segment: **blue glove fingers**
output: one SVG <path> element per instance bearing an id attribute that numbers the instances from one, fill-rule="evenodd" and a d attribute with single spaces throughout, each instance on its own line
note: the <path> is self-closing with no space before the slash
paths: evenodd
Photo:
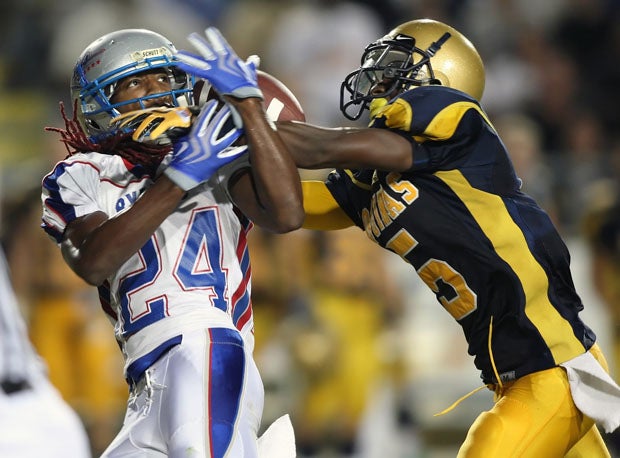
<path id="1" fill-rule="evenodd" d="M 183 71 L 200 77 L 207 78 L 212 67 L 206 60 L 194 54 L 184 51 L 178 51 L 176 55 L 177 59 L 177 67 Z"/>
<path id="2" fill-rule="evenodd" d="M 205 34 L 211 46 L 211 49 L 218 55 L 233 55 L 235 54 L 230 46 L 226 40 L 218 29 L 213 27 L 210 27 L 205 30 Z"/>
<path id="3" fill-rule="evenodd" d="M 245 153 L 248 149 L 248 145 L 241 145 L 239 146 L 235 146 L 229 147 L 221 151 L 217 156 L 221 160 L 218 164 L 217 169 L 231 162 L 238 157 Z"/>
<path id="4" fill-rule="evenodd" d="M 249 55 L 245 62 L 247 66 L 252 73 L 252 74 L 256 74 L 256 70 L 258 69 L 260 62 L 260 57 L 257 55 Z"/>
<path id="5" fill-rule="evenodd" d="M 247 150 L 247 146 L 231 146 L 243 133 L 242 129 L 232 127 L 231 119 L 232 114 L 230 105 L 219 106 L 217 100 L 209 100 L 205 105 L 196 119 L 189 134 L 174 143 L 173 157 L 164 173 L 184 190 L 188 190 L 209 179 L 216 170 L 232 161 Z"/>
<path id="6" fill-rule="evenodd" d="M 178 51 L 176 55 L 178 60 L 177 66 L 182 70 L 203 78 L 209 80 L 216 91 L 223 95 L 231 95 L 239 98 L 256 97 L 263 98 L 262 92 L 258 87 L 256 70 L 258 59 L 254 58 L 250 59 L 246 62 L 240 59 L 217 28 L 210 27 L 205 30 L 206 38 L 194 33 L 188 35 L 188 40 L 198 51 L 199 55 L 189 53 L 185 51 Z"/>
<path id="7" fill-rule="evenodd" d="M 217 59 L 217 56 L 213 49 L 211 45 L 205 38 L 194 32 L 187 37 L 188 41 L 192 44 L 204 59 L 209 60 L 213 60 Z"/>

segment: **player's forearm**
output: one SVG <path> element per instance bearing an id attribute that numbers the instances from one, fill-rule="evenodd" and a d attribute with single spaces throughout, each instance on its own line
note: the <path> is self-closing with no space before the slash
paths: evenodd
<path id="1" fill-rule="evenodd" d="M 278 123 L 278 130 L 297 166 L 301 168 L 311 169 L 332 168 L 357 169 L 367 168 L 391 171 L 406 171 L 413 165 L 413 144 L 394 132 L 384 129 L 356 128 L 327 128 L 291 121 Z"/>
<path id="2" fill-rule="evenodd" d="M 343 137 L 345 129 L 340 128 L 334 129 L 323 128 L 304 123 L 286 121 L 277 123 L 278 129 L 280 136 L 287 146 L 297 166 L 301 168 L 312 169 L 316 169 L 332 167 L 339 167 L 342 162 L 341 153 L 335 150 L 334 145 L 336 145 L 339 139 Z"/>
<path id="3" fill-rule="evenodd" d="M 296 165 L 289 153 L 286 146 L 277 133 L 272 129 L 262 108 L 259 99 L 246 99 L 233 102 L 244 123 L 245 129 L 245 137 L 249 147 L 250 160 L 252 165 L 252 178 L 254 182 L 260 213 L 260 225 L 265 228 L 277 232 L 287 232 L 300 228 L 304 218 L 302 193 L 300 179 Z"/>
<path id="4" fill-rule="evenodd" d="M 88 215 L 71 223 L 67 228 L 62 248 L 63 256 L 74 271 L 87 282 L 98 286 L 116 271 L 145 244 L 159 226 L 177 207 L 184 194 L 183 190 L 163 175 L 156 183 L 143 194 L 129 210 L 109 219 L 102 213 Z"/>

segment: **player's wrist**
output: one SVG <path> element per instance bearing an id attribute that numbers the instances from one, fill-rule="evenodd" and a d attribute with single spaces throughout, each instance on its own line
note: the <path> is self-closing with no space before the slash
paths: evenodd
<path id="1" fill-rule="evenodd" d="M 227 96 L 241 100 L 252 99 L 263 100 L 264 98 L 262 91 L 256 86 L 245 86 L 236 89 L 232 92 L 225 94 Z"/>
<path id="2" fill-rule="evenodd" d="M 261 94 L 261 97 L 257 97 L 253 96 L 252 97 L 240 98 L 233 95 L 226 95 L 222 97 L 228 102 L 236 107 L 244 106 L 249 107 L 255 106 L 261 108 L 263 99 Z"/>
<path id="3" fill-rule="evenodd" d="M 200 184 L 202 180 L 198 180 L 194 177 L 172 166 L 168 166 L 163 172 L 163 175 L 166 177 L 179 188 L 185 192 L 189 191 Z"/>
<path id="4" fill-rule="evenodd" d="M 225 100 L 229 104 L 235 126 L 240 129 L 244 127 L 244 118 L 251 116 L 254 114 L 262 114 L 264 111 L 263 103 L 262 99 L 256 98 L 255 97 L 249 98 L 239 99 L 232 96 L 224 96 Z"/>
<path id="5" fill-rule="evenodd" d="M 176 178 L 180 172 L 176 171 L 170 167 L 167 167 L 162 173 L 156 181 L 156 185 L 162 187 L 166 193 L 178 194 L 179 198 L 184 196 L 188 190 L 184 188 L 181 184 L 179 184 Z"/>

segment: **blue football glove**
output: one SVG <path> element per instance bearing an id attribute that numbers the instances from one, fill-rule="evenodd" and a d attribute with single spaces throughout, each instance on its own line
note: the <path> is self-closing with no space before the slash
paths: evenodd
<path id="1" fill-rule="evenodd" d="M 243 134 L 243 130 L 235 127 L 231 121 L 232 114 L 229 106 L 225 103 L 218 111 L 218 101 L 210 100 L 204 106 L 196 118 L 188 135 L 173 141 L 172 159 L 163 173 L 185 191 L 189 190 L 208 180 L 217 169 L 235 159 L 247 150 L 247 145 L 239 146 L 233 146 L 234 142 Z"/>
<path id="2" fill-rule="evenodd" d="M 205 30 L 206 39 L 196 33 L 191 34 L 188 38 L 200 55 L 193 54 L 186 51 L 179 51 L 175 54 L 178 60 L 177 66 L 183 71 L 208 80 L 220 95 L 228 95 L 239 98 L 257 97 L 263 99 L 262 91 L 258 88 L 256 69 L 258 65 L 258 56 L 250 56 L 247 61 L 242 61 L 216 28 L 210 27 Z"/>

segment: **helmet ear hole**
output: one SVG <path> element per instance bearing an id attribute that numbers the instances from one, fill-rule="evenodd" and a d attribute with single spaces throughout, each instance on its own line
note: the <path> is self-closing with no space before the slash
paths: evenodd
<path id="1" fill-rule="evenodd" d="M 435 77 L 433 81 L 431 81 L 431 84 L 438 84 L 438 83 L 444 86 L 451 87 L 450 85 L 450 81 L 448 75 L 440 71 L 435 71 L 434 73 L 434 77 Z"/>
<path id="2" fill-rule="evenodd" d="M 98 123 L 91 119 L 87 118 L 85 120 L 86 125 L 90 128 L 100 130 L 101 128 L 101 127 Z"/>
<path id="3" fill-rule="evenodd" d="M 188 75 L 184 72 L 175 67 L 170 68 L 170 69 L 172 80 L 172 84 L 177 88 L 183 87 L 187 84 L 188 80 Z"/>

